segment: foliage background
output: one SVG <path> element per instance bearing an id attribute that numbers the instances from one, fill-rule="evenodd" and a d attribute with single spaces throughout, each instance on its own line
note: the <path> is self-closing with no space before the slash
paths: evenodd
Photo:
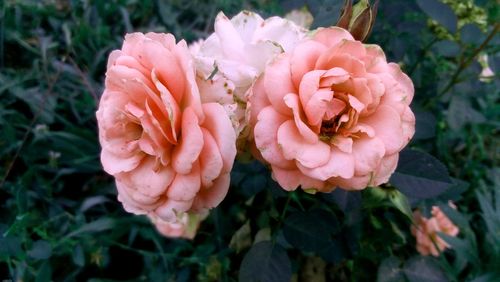
<path id="1" fill-rule="evenodd" d="M 334 193 L 310 195 L 301 191 L 286 194 L 271 180 L 266 168 L 256 163 L 237 163 L 233 172 L 230 193 L 221 206 L 211 212 L 194 241 L 172 240 L 161 237 L 145 218 L 126 213 L 117 201 L 113 180 L 101 170 L 94 112 L 102 90 L 107 56 L 111 50 L 120 48 L 125 33 L 135 31 L 169 32 L 190 42 L 211 33 L 215 14 L 221 10 L 232 16 L 242 9 L 258 10 L 263 16 L 282 15 L 292 9 L 307 6 L 315 17 L 314 27 L 334 25 L 343 1 L 327 0 L 280 1 L 274 0 L 197 0 L 193 1 L 129 0 L 94 1 L 90 0 L 3 0 L 0 6 L 0 279 L 48 281 L 104 280 L 232 281 L 258 278 L 264 281 L 294 280 L 299 281 L 378 281 L 495 281 L 500 260 L 499 78 L 499 6 L 497 1 L 443 0 L 447 7 L 435 0 L 381 1 L 374 31 L 369 41 L 381 45 L 390 61 L 398 62 L 414 81 L 416 93 L 412 106 L 417 115 L 417 133 L 407 156 L 409 168 L 416 153 L 428 152 L 438 159 L 424 155 L 424 159 L 445 174 L 446 189 L 436 189 L 436 179 L 419 179 L 417 191 L 389 186 L 348 194 L 338 190 Z M 418 257 L 410 231 L 409 207 L 418 207 L 426 213 L 433 204 L 444 204 L 449 198 L 455 201 L 459 211 L 443 208 L 462 229 L 459 239 L 446 238 L 454 249 L 436 258 Z M 477 61 L 478 54 L 488 54 L 490 67 L 496 75 L 485 83 L 479 80 L 483 67 Z"/>

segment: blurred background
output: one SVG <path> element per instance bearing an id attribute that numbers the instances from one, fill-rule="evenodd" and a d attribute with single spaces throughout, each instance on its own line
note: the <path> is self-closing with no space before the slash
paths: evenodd
<path id="1" fill-rule="evenodd" d="M 328 0 L 279 1 L 275 0 L 197 0 L 193 1 L 131 0 L 1 0 L 0 5 L 0 280 L 27 281 L 150 281 L 236 281 L 243 257 L 253 241 L 272 232 L 282 241 L 280 214 L 287 197 L 270 178 L 266 169 L 257 163 L 237 163 L 232 176 L 232 186 L 228 196 L 203 224 L 194 241 L 167 239 L 158 234 L 146 218 L 126 213 L 117 200 L 113 179 L 103 172 L 100 164 L 95 111 L 102 91 L 107 57 L 112 50 L 119 49 L 126 32 L 168 32 L 189 42 L 206 37 L 213 31 L 213 21 L 219 10 L 231 17 L 243 9 L 255 11 L 266 17 L 276 15 L 283 16 L 293 9 L 307 9 L 314 17 L 313 27 L 335 25 L 344 1 Z M 410 223 L 395 208 L 363 206 L 357 196 L 345 206 L 339 206 L 336 198 L 324 195 L 314 197 L 297 192 L 292 195 L 292 205 L 323 205 L 339 218 L 335 249 L 331 253 L 307 252 L 287 248 L 294 281 L 374 281 L 378 275 L 380 281 L 423 281 L 418 274 L 429 274 L 433 281 L 495 281 L 495 270 L 500 264 L 500 157 L 500 109 L 499 96 L 500 42 L 498 31 L 500 5 L 498 1 L 462 0 L 381 0 L 373 33 L 367 43 L 377 43 L 385 50 L 388 60 L 399 63 L 415 84 L 416 92 L 412 107 L 417 116 L 417 133 L 410 146 L 428 152 L 445 164 L 454 182 L 454 189 L 448 197 L 454 199 L 460 213 L 461 239 L 453 245 L 455 252 L 424 263 L 404 263 L 415 254 L 415 241 L 409 230 Z"/>

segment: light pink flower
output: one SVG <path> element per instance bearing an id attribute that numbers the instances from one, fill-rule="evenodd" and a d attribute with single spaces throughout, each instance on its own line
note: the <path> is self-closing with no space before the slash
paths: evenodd
<path id="1" fill-rule="evenodd" d="M 104 170 L 115 177 L 118 191 L 118 197 L 127 211 L 137 214 L 148 214 L 159 218 L 166 222 L 175 223 L 183 212 L 202 212 L 219 204 L 226 195 L 229 185 L 229 174 L 236 154 L 235 141 L 236 137 L 231 123 L 222 106 L 216 103 L 202 103 L 196 81 L 193 59 L 184 40 L 177 43 L 171 34 L 143 33 L 133 33 L 126 36 L 121 50 L 115 50 L 110 54 L 106 74 L 105 89 L 96 114 L 99 128 L 99 137 L 102 148 L 101 159 Z"/>
<path id="2" fill-rule="evenodd" d="M 149 217 L 152 222 L 156 227 L 159 233 L 167 237 L 175 238 L 180 237 L 180 238 L 193 239 L 195 236 L 201 222 L 203 220 L 207 217 L 208 213 L 203 212 L 201 213 L 182 213 L 176 222 L 167 222 L 158 217 L 153 214 L 150 214 Z"/>
<path id="3" fill-rule="evenodd" d="M 387 62 L 382 49 L 376 45 L 366 45 L 356 40 L 344 29 L 333 27 L 319 29 L 312 38 L 299 43 L 292 51 L 283 53 L 268 65 L 263 75 L 255 82 L 250 95 L 250 124 L 254 126 L 255 156 L 264 160 L 271 166 L 274 179 L 286 190 L 293 190 L 300 186 L 304 189 L 315 189 L 321 191 L 330 191 L 336 186 L 346 189 L 362 189 L 368 186 L 375 186 L 387 182 L 397 164 L 399 151 L 406 146 L 414 133 L 415 119 L 409 105 L 412 100 L 414 92 L 412 81 L 402 72 L 397 64 Z"/>
<path id="4" fill-rule="evenodd" d="M 202 101 L 219 103 L 224 106 L 231 118 L 237 135 L 241 133 L 246 126 L 245 112 L 247 99 L 246 95 L 247 91 L 264 69 L 266 64 L 276 56 L 284 51 L 291 51 L 298 41 L 304 37 L 306 30 L 288 20 L 278 17 L 272 17 L 265 20 L 255 13 L 244 10 L 229 20 L 221 11 L 217 16 L 214 27 L 215 31 L 204 41 L 196 52 L 197 79 L 200 86 Z"/>
<path id="5" fill-rule="evenodd" d="M 457 236 L 459 230 L 457 226 L 453 224 L 447 216 L 443 213 L 439 207 L 433 206 L 431 211 L 432 217 L 428 219 L 423 216 L 418 210 L 413 213 L 414 219 L 414 226 L 411 227 L 411 232 L 416 238 L 417 243 L 416 247 L 418 252 L 422 255 L 427 255 L 431 254 L 434 256 L 439 256 L 439 253 L 450 246 L 437 234 L 440 232 L 452 236 Z"/>

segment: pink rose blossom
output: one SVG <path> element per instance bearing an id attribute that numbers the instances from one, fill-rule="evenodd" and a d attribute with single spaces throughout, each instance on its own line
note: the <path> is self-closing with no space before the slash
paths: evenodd
<path id="1" fill-rule="evenodd" d="M 431 211 L 432 217 L 428 219 L 423 216 L 419 211 L 415 211 L 413 215 L 414 217 L 414 225 L 411 229 L 412 234 L 416 237 L 417 245 L 416 247 L 418 252 L 422 255 L 427 255 L 431 254 L 434 256 L 439 256 L 440 252 L 449 247 L 449 246 L 443 239 L 439 237 L 438 232 L 446 234 L 450 236 L 457 236 L 459 230 L 457 226 L 453 224 L 447 216 L 443 213 L 439 207 L 433 206 Z"/>
<path id="2" fill-rule="evenodd" d="M 152 214 L 149 215 L 149 217 L 152 222 L 156 227 L 159 233 L 167 237 L 176 238 L 178 237 L 188 239 L 193 239 L 195 236 L 201 222 L 203 220 L 207 217 L 208 213 L 202 213 L 182 213 L 176 222 L 168 222 L 164 221 L 160 218 Z"/>
<path id="3" fill-rule="evenodd" d="M 241 133 L 246 126 L 245 114 L 247 97 L 246 92 L 264 69 L 266 64 L 276 56 L 284 51 L 291 51 L 298 41 L 304 37 L 306 30 L 290 21 L 279 17 L 272 17 L 265 20 L 255 13 L 244 10 L 229 20 L 221 11 L 217 16 L 214 26 L 215 32 L 208 37 L 201 45 L 193 44 L 192 49 L 195 54 L 197 71 L 197 79 L 200 86 L 201 98 L 203 102 L 217 102 L 224 106 L 231 118 L 237 135 Z"/>
<path id="4" fill-rule="evenodd" d="M 415 118 L 409 106 L 414 94 L 414 87 L 409 77 L 402 72 L 397 64 L 387 62 L 382 49 L 376 45 L 366 45 L 356 40 L 343 28 L 320 28 L 310 39 L 302 41 L 290 52 L 283 53 L 267 66 L 264 73 L 255 83 L 250 94 L 250 123 L 253 127 L 256 157 L 264 160 L 271 166 L 273 178 L 286 190 L 293 190 L 300 186 L 304 189 L 314 189 L 325 192 L 338 187 L 346 189 L 361 189 L 386 183 L 396 167 L 399 153 L 408 143 L 414 133 Z"/>
<path id="5" fill-rule="evenodd" d="M 115 50 L 109 55 L 104 91 L 96 114 L 99 128 L 99 137 L 102 148 L 101 159 L 104 170 L 115 177 L 119 200 L 127 211 L 137 214 L 147 214 L 170 223 L 178 222 L 184 212 L 203 212 L 218 205 L 226 195 L 229 185 L 229 174 L 236 154 L 235 141 L 236 137 L 231 123 L 222 106 L 216 103 L 202 103 L 196 82 L 194 63 L 186 43 L 182 41 L 176 43 L 174 37 L 170 34 L 146 33 L 133 33 L 126 36 L 121 50 Z"/>

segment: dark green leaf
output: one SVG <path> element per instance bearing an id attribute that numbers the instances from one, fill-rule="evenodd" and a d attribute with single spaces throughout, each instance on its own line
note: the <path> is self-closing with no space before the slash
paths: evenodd
<path id="1" fill-rule="evenodd" d="M 290 244 L 297 248 L 307 252 L 311 251 L 318 252 L 328 247 L 332 244 L 332 237 L 338 229 L 338 223 L 333 213 L 321 210 L 314 210 L 305 212 L 300 211 L 292 213 L 287 219 L 286 217 L 283 231 L 286 239 Z"/>
<path id="2" fill-rule="evenodd" d="M 45 261 L 38 270 L 36 276 L 35 282 L 42 282 L 51 281 L 52 274 L 52 270 L 51 265 L 49 261 Z"/>
<path id="3" fill-rule="evenodd" d="M 378 269 L 377 276 L 377 282 L 396 282 L 405 281 L 404 273 L 400 266 L 401 266 L 401 260 L 396 257 L 392 256 L 387 258 L 382 261 Z"/>
<path id="4" fill-rule="evenodd" d="M 115 225 L 115 220 L 111 218 L 108 218 L 104 217 L 84 225 L 72 232 L 67 235 L 65 236 L 68 237 L 78 236 L 87 233 L 92 233 L 99 232 L 113 228 Z"/>
<path id="5" fill-rule="evenodd" d="M 442 25 L 452 33 L 455 33 L 457 28 L 457 17 L 452 9 L 447 5 L 437 0 L 417 0 L 418 6 L 430 17 L 435 20 Z"/>
<path id="6" fill-rule="evenodd" d="M 445 57 L 456 57 L 460 52 L 460 47 L 456 42 L 449 40 L 444 40 L 438 42 L 434 44 L 433 49 L 439 54 Z"/>
<path id="7" fill-rule="evenodd" d="M 328 201 L 336 204 L 344 213 L 356 209 L 360 208 L 361 204 L 361 195 L 360 191 L 349 191 L 342 189 L 336 189 L 329 193 L 320 193 L 320 196 Z"/>
<path id="8" fill-rule="evenodd" d="M 436 126 L 436 119 L 434 115 L 432 113 L 428 112 L 419 111 L 415 111 L 416 121 L 416 130 L 415 132 L 414 139 L 427 139 L 431 138 L 435 136 Z"/>
<path id="9" fill-rule="evenodd" d="M 477 25 L 473 24 L 466 24 L 461 28 L 460 33 L 460 38 L 462 42 L 470 44 L 476 44 L 476 45 L 480 44 L 483 40 L 484 35 Z"/>
<path id="10" fill-rule="evenodd" d="M 82 267 L 85 265 L 85 257 L 83 249 L 81 246 L 82 245 L 77 245 L 74 249 L 72 253 L 72 258 L 75 265 Z"/>
<path id="11" fill-rule="evenodd" d="M 52 248 L 49 242 L 42 240 L 38 240 L 33 244 L 32 249 L 28 251 L 28 255 L 33 258 L 36 259 L 45 259 L 49 258 L 52 254 Z"/>
<path id="12" fill-rule="evenodd" d="M 241 264 L 239 272 L 239 282 L 263 282 L 286 281 L 290 281 L 292 276 L 291 262 L 285 250 L 280 246 L 269 241 L 261 241 L 253 246 L 245 256 Z"/>
<path id="13" fill-rule="evenodd" d="M 421 256 L 416 256 L 411 258 L 405 263 L 404 268 L 404 272 L 409 282 L 420 282 L 424 281 L 429 282 L 443 282 L 448 281 L 444 273 L 434 258 Z"/>
<path id="14" fill-rule="evenodd" d="M 478 123 L 482 123 L 486 121 L 486 118 L 479 112 L 472 108 L 468 100 L 460 96 L 453 96 L 450 103 L 447 114 L 447 120 L 449 125 L 452 129 L 457 130 L 461 129 L 465 125 L 471 123 L 477 124 Z"/>
<path id="15" fill-rule="evenodd" d="M 409 149 L 408 149 L 401 152 L 397 169 L 390 179 L 390 183 L 394 185 L 399 190 L 406 195 L 413 198 L 423 199 L 435 197 L 447 190 L 451 185 L 452 182 L 448 174 L 446 167 L 438 160 L 432 156 L 426 153 Z"/>

